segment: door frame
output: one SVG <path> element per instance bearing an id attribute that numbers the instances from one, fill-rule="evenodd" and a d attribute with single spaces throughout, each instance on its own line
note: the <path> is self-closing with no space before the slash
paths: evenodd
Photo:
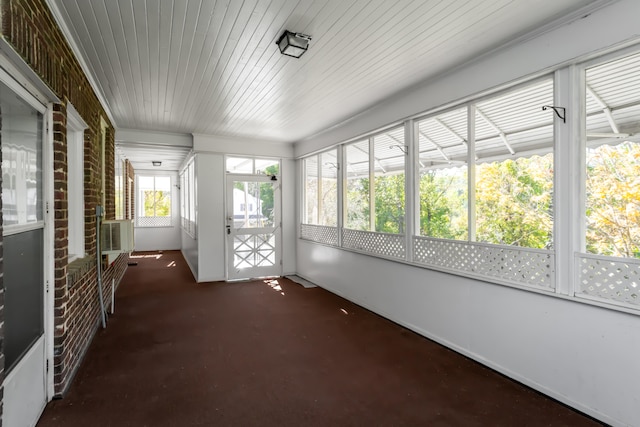
<path id="1" fill-rule="evenodd" d="M 233 227 L 233 219 L 230 219 L 231 213 L 233 209 L 233 198 L 232 183 L 235 181 L 274 182 L 270 175 L 258 174 L 242 174 L 226 173 L 225 180 L 224 214 L 225 266 L 225 275 L 227 281 L 245 280 L 249 279 L 265 277 L 278 277 L 282 275 L 283 268 L 282 255 L 283 251 L 282 246 L 282 189 L 280 180 L 281 172 L 276 177 L 278 191 L 274 196 L 274 208 L 277 209 L 278 215 L 273 228 L 273 233 L 275 237 L 275 269 L 276 274 L 267 274 L 260 276 L 241 278 L 232 277 L 233 249 L 229 236 L 229 227 Z"/>
<path id="2" fill-rule="evenodd" d="M 42 342 L 43 346 L 45 404 L 51 400 L 54 394 L 54 343 L 55 321 L 54 317 L 55 291 L 55 262 L 54 258 L 55 248 L 54 204 L 53 131 L 53 103 L 61 102 L 59 98 L 42 82 L 35 72 L 30 69 L 11 51 L 5 50 L 5 41 L 0 41 L 0 80 L 23 100 L 43 115 L 42 166 L 42 175 L 43 219 L 44 223 L 43 234 L 43 332 Z M 4 408 L 7 395 L 5 390 L 2 401 Z M 3 379 L 3 386 L 6 381 L 10 374 Z M 27 353 L 31 353 L 32 347 Z"/>

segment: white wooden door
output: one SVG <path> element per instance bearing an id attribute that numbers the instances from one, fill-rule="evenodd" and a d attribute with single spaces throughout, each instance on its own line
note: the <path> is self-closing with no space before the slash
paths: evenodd
<path id="1" fill-rule="evenodd" d="M 243 175 L 227 174 L 226 224 L 227 246 L 227 280 L 233 280 L 280 276 L 282 271 L 281 254 L 281 198 L 280 183 L 276 176 L 258 175 Z"/>
<path id="2" fill-rule="evenodd" d="M 3 228 L 4 338 L 5 371 L 2 426 L 7 427 L 30 427 L 36 424 L 47 401 L 46 341 L 45 336 L 45 254 L 48 228 L 45 224 L 44 179 L 46 168 L 44 164 L 48 158 L 43 151 L 45 107 L 30 98 L 4 76 L 0 76 L 0 139 L 2 147 L 2 198 Z"/>

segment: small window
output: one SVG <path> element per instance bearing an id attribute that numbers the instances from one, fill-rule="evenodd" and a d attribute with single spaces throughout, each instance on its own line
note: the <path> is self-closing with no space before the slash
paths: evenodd
<path id="1" fill-rule="evenodd" d="M 138 176 L 138 198 L 139 214 L 137 220 L 137 225 L 144 227 L 154 227 L 171 226 L 171 176 Z"/>
<path id="2" fill-rule="evenodd" d="M 334 149 L 323 153 L 309 157 L 304 160 L 305 180 L 305 196 L 304 194 L 305 214 L 304 223 L 309 224 L 336 227 L 338 215 L 337 213 L 338 203 L 338 173 L 337 150 Z"/>
<path id="3" fill-rule="evenodd" d="M 236 174 L 247 174 L 270 175 L 279 175 L 279 168 L 280 164 L 279 160 L 269 159 L 252 158 L 230 157 L 226 157 L 226 167 L 227 173 Z"/>

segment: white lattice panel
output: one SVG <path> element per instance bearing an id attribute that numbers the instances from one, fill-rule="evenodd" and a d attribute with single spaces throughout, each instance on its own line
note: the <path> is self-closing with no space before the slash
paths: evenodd
<path id="1" fill-rule="evenodd" d="M 576 257 L 579 271 L 579 293 L 588 295 L 609 301 L 640 306 L 640 261 L 633 259 L 627 259 L 591 256 L 579 253 Z"/>
<path id="2" fill-rule="evenodd" d="M 414 237 L 414 263 L 467 273 L 488 278 L 497 278 L 514 283 L 550 289 L 555 289 L 555 269 L 553 252 L 516 247 L 510 247 L 458 241 L 436 239 L 421 237 Z"/>
<path id="3" fill-rule="evenodd" d="M 401 235 L 354 230 L 344 229 L 342 247 L 377 255 L 404 260 L 406 252 L 405 247 L 405 236 Z"/>
<path id="4" fill-rule="evenodd" d="M 306 240 L 310 240 L 316 242 L 336 246 L 338 245 L 338 229 L 334 227 L 323 226 L 306 224 L 301 224 L 301 238 Z"/>
<path id="5" fill-rule="evenodd" d="M 266 267 L 275 265 L 275 234 L 250 234 L 248 235 L 236 235 L 234 239 L 234 267 L 238 269 L 256 267 Z"/>
<path id="6" fill-rule="evenodd" d="M 144 227 L 167 227 L 171 226 L 171 217 L 170 216 L 166 217 L 137 217 L 137 226 Z"/>

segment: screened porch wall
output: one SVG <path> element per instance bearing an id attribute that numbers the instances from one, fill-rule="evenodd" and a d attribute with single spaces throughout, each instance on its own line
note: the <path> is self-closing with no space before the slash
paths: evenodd
<path id="1" fill-rule="evenodd" d="M 489 278 L 458 275 L 397 261 L 381 255 L 371 256 L 352 248 L 345 250 L 331 243 L 341 239 L 339 230 L 309 229 L 303 231 L 323 239 L 318 243 L 302 238 L 298 240 L 297 266 L 299 274 L 307 279 L 435 340 L 565 403 L 612 425 L 640 425 L 640 414 L 637 409 L 640 384 L 630 379 L 640 377 L 640 369 L 633 356 L 640 352 L 640 316 L 558 296 L 543 290 L 531 292 Z M 323 151 L 345 141 L 354 141 L 376 129 L 414 117 L 439 107 L 448 108 L 466 100 L 479 97 L 497 87 L 547 75 L 553 70 L 574 61 L 590 59 L 639 42 L 634 16 L 640 15 L 640 4 L 631 0 L 623 0 L 609 5 L 573 23 L 529 40 L 514 44 L 386 102 L 382 102 L 361 116 L 296 145 L 296 156 L 300 158 Z M 566 266 L 592 262 L 575 258 L 564 245 L 553 249 L 563 254 L 556 265 L 556 286 L 565 293 L 573 279 Z M 557 190 L 565 198 L 570 197 L 569 177 L 563 175 L 557 182 Z M 569 214 L 558 219 L 560 233 L 575 219 Z M 568 99 L 560 99 L 561 105 L 568 105 Z M 567 81 L 561 79 L 556 84 L 564 85 Z M 566 157 L 568 152 L 555 153 Z"/>

